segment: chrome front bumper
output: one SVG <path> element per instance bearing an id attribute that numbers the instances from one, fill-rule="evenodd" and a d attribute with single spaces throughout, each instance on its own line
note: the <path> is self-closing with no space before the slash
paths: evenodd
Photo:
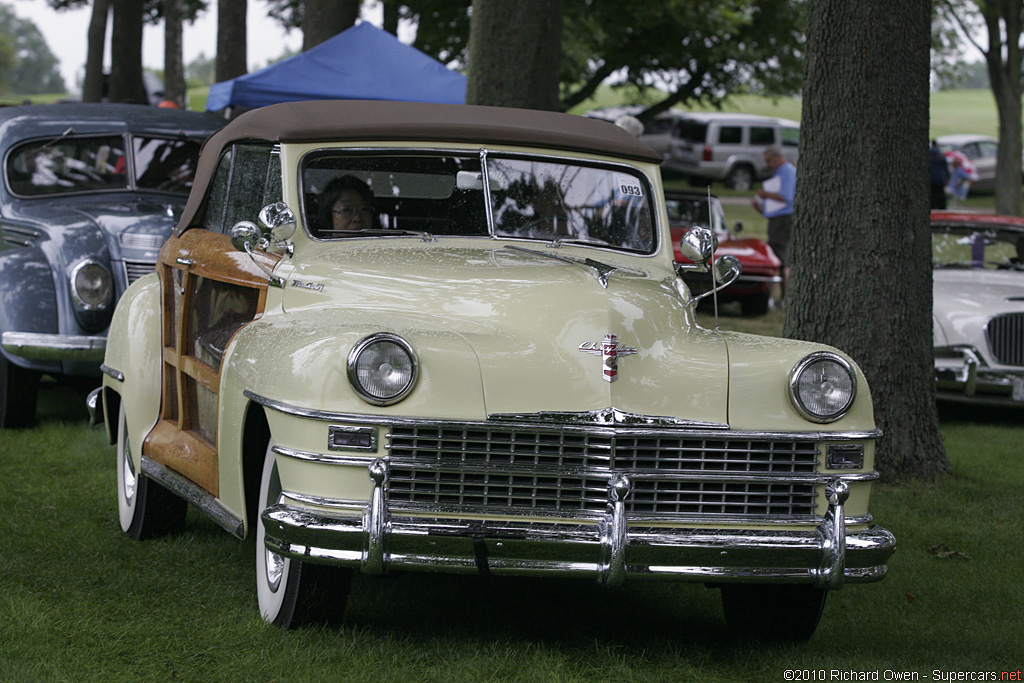
<path id="1" fill-rule="evenodd" d="M 106 337 L 14 332 L 3 332 L 0 342 L 4 351 L 12 355 L 33 360 L 103 362 L 107 341 Z"/>
<path id="2" fill-rule="evenodd" d="M 371 500 L 362 514 L 327 513 L 287 503 L 288 494 L 263 512 L 267 549 L 303 561 L 348 566 L 376 576 L 395 570 L 534 576 L 590 577 L 605 585 L 621 585 L 627 577 L 716 583 L 729 582 L 809 583 L 825 589 L 837 589 L 845 582 L 873 582 L 886 576 L 886 561 L 895 548 L 895 538 L 879 526 L 848 534 L 843 507 L 849 493 L 847 484 L 838 479 L 827 485 L 828 511 L 816 527 L 803 529 L 724 529 L 641 526 L 628 524 L 623 502 L 629 490 L 628 476 L 617 473 L 609 484 L 607 514 L 591 523 L 505 521 L 415 516 L 411 513 L 396 514 L 386 507 L 387 461 L 377 460 L 369 467 L 374 486 Z"/>
<path id="3" fill-rule="evenodd" d="M 969 402 L 1004 405 L 1024 405 L 1024 367 L 1016 371 L 990 368 L 975 347 L 956 345 L 935 348 L 935 370 L 937 394 L 940 399 Z"/>

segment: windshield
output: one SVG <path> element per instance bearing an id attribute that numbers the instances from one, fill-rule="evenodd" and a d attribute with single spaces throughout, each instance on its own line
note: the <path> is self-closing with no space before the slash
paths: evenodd
<path id="1" fill-rule="evenodd" d="M 198 141 L 137 136 L 131 138 L 131 145 L 126 147 L 124 135 L 106 136 L 71 136 L 30 142 L 15 148 L 8 157 L 5 170 L 11 191 L 16 195 L 33 196 L 83 192 L 115 191 L 129 189 L 132 179 L 128 172 L 129 164 L 133 164 L 135 187 L 187 195 L 192 184 L 200 146 Z"/>
<path id="2" fill-rule="evenodd" d="M 302 173 L 303 214 L 306 230 L 316 239 L 336 239 L 402 235 L 471 236 L 544 241 L 553 245 L 572 243 L 650 253 L 656 249 L 649 189 L 645 177 L 630 169 L 577 164 L 558 160 L 489 156 L 484 167 L 478 155 L 434 154 L 359 154 L 340 152 L 319 152 L 305 158 Z"/>
<path id="3" fill-rule="evenodd" d="M 1012 230 L 1002 230 L 994 228 L 948 227 L 937 227 L 932 230 L 933 264 L 935 268 L 1013 269 L 1024 270 L 1024 229 Z"/>
<path id="4" fill-rule="evenodd" d="M 717 235 L 721 236 L 727 233 L 724 214 L 720 202 L 717 197 L 708 198 L 700 195 L 692 195 L 676 196 L 666 195 L 666 206 L 670 227 L 688 229 L 696 225 L 712 228 Z"/>

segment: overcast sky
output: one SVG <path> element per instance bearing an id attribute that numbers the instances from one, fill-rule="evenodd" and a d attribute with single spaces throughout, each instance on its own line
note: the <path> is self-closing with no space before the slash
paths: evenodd
<path id="1" fill-rule="evenodd" d="M 87 29 L 91 13 L 90 7 L 75 11 L 57 12 L 51 9 L 44 0 L 0 0 L 12 7 L 17 16 L 32 20 L 42 33 L 51 51 L 60 61 L 59 69 L 69 90 L 76 91 L 84 70 L 87 41 Z M 296 29 L 286 33 L 278 23 L 268 18 L 266 0 L 249 0 L 247 22 L 247 60 L 250 70 L 264 66 L 269 60 L 279 57 L 286 49 L 297 50 L 301 48 L 302 36 Z M 202 53 L 211 58 L 215 54 L 216 36 L 216 1 L 210 1 L 210 8 L 193 24 L 184 24 L 183 43 L 184 62 L 188 64 Z M 145 27 L 143 43 L 143 66 L 148 69 L 163 71 L 163 24 Z M 379 3 L 366 3 L 363 13 L 363 18 L 380 27 Z M 109 49 L 105 63 L 109 66 Z"/>

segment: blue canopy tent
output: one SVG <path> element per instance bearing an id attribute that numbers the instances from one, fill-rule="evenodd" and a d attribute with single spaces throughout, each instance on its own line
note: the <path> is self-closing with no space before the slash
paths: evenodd
<path id="1" fill-rule="evenodd" d="M 459 104 L 465 103 L 466 77 L 448 69 L 438 61 L 410 46 L 402 43 L 390 33 L 363 22 L 304 52 L 252 73 L 214 84 L 210 90 L 206 106 L 207 111 L 217 111 L 227 108 L 251 108 L 289 101 L 335 99 L 353 99 L 407 101 Z"/>

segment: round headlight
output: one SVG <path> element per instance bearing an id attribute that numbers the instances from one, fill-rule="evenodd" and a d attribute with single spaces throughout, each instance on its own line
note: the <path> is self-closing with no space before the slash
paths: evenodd
<path id="1" fill-rule="evenodd" d="M 417 360 L 412 348 L 404 339 L 392 334 L 381 333 L 365 338 L 352 349 L 348 359 L 348 374 L 350 382 L 361 398 L 374 405 L 387 405 L 399 402 L 411 389 L 417 376 Z"/>
<path id="2" fill-rule="evenodd" d="M 71 274 L 71 292 L 77 304 L 84 310 L 102 310 L 107 308 L 112 300 L 113 284 L 111 276 L 108 270 L 97 262 L 88 260 L 81 262 L 74 267 Z"/>
<path id="3" fill-rule="evenodd" d="M 802 359 L 793 369 L 790 382 L 790 394 L 792 402 L 799 412 L 807 419 L 814 422 L 825 423 L 837 420 L 846 414 L 853 402 L 856 394 L 856 376 L 852 366 L 843 358 L 831 352 L 816 352 Z"/>

